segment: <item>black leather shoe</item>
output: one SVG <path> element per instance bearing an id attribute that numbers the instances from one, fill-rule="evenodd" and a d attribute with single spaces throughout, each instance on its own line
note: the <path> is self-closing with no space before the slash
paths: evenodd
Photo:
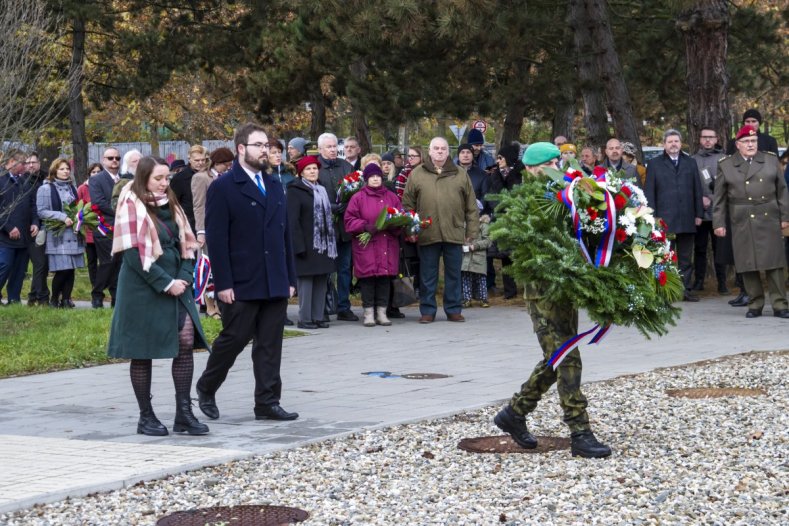
<path id="1" fill-rule="evenodd" d="M 599 442 L 590 430 L 571 433 L 571 453 L 573 457 L 578 456 L 585 458 L 604 458 L 610 456 L 612 452 L 609 447 Z"/>
<path id="2" fill-rule="evenodd" d="M 730 294 L 730 292 L 726 284 L 727 283 L 719 283 L 718 286 L 718 293 L 721 295 L 726 295 Z"/>
<path id="3" fill-rule="evenodd" d="M 91 307 L 95 309 L 99 309 L 103 308 L 103 301 L 93 300 L 91 302 Z"/>
<path id="4" fill-rule="evenodd" d="M 780 310 L 774 311 L 773 315 L 776 317 L 785 319 L 789 319 L 789 309 L 782 309 Z"/>
<path id="5" fill-rule="evenodd" d="M 730 300 L 728 303 L 732 306 L 735 307 L 739 307 L 748 306 L 749 298 L 743 290 L 734 300 Z"/>
<path id="6" fill-rule="evenodd" d="M 158 419 L 150 407 L 140 411 L 140 415 L 137 427 L 137 433 L 149 436 L 168 436 L 168 430 Z"/>
<path id="7" fill-rule="evenodd" d="M 699 298 L 691 293 L 690 291 L 685 291 L 683 298 L 683 301 L 690 302 L 699 302 Z"/>
<path id="8" fill-rule="evenodd" d="M 292 326 L 294 325 L 293 321 L 286 317 L 284 324 L 286 326 Z"/>
<path id="9" fill-rule="evenodd" d="M 318 327 L 319 326 L 315 323 L 311 322 L 303 322 L 299 321 L 296 326 L 301 329 L 317 329 Z"/>
<path id="10" fill-rule="evenodd" d="M 256 420 L 263 420 L 267 419 L 283 421 L 288 421 L 297 419 L 300 415 L 295 412 L 287 412 L 278 404 L 267 406 L 268 407 L 255 408 Z"/>
<path id="11" fill-rule="evenodd" d="M 315 324 L 317 328 L 322 329 L 329 328 L 330 326 L 328 322 L 320 321 L 314 321 L 313 323 Z"/>
<path id="12" fill-rule="evenodd" d="M 337 320 L 340 321 L 353 321 L 351 322 L 359 321 L 359 318 L 352 311 L 348 310 L 349 311 L 342 311 L 337 313 Z"/>
<path id="13" fill-rule="evenodd" d="M 386 314 L 388 318 L 400 319 L 405 318 L 405 315 L 398 309 L 400 308 L 390 308 L 392 309 L 387 309 Z"/>
<path id="14" fill-rule="evenodd" d="M 494 418 L 494 424 L 503 431 L 509 434 L 516 443 L 525 449 L 533 449 L 537 447 L 537 440 L 528 430 L 523 416 L 519 415 L 507 404 Z"/>
<path id="15" fill-rule="evenodd" d="M 755 318 L 762 316 L 762 310 L 760 309 L 749 309 L 747 312 L 745 317 L 750 319 Z"/>
<path id="16" fill-rule="evenodd" d="M 206 393 L 197 388 L 196 389 L 198 397 L 198 403 L 199 407 L 205 416 L 211 419 L 218 419 L 220 415 L 218 408 L 215 401 L 215 395 Z"/>

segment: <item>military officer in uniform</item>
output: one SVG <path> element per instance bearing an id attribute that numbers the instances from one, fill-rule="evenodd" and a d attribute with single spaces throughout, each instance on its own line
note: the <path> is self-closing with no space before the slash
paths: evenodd
<path id="1" fill-rule="evenodd" d="M 743 126 L 736 135 L 735 142 L 737 153 L 720 159 L 715 182 L 713 224 L 715 234 L 720 237 L 726 236 L 726 216 L 730 218 L 736 270 L 742 273 L 746 291 L 750 298 L 746 318 L 755 318 L 761 316 L 765 301 L 760 271 L 765 271 L 769 288 L 774 316 L 789 319 L 789 306 L 787 302 L 784 275 L 785 258 L 783 252 L 782 229 L 789 228 L 789 196 L 777 156 L 770 152 L 758 151 L 757 130 L 750 126 Z"/>
<path id="2" fill-rule="evenodd" d="M 579 351 L 576 347 L 565 358 L 555 371 L 548 363 L 551 356 L 562 343 L 578 333 L 578 310 L 567 305 L 556 305 L 544 299 L 540 283 L 528 283 L 524 289 L 532 322 L 543 352 L 543 359 L 538 363 L 528 379 L 510 401 L 494 418 L 495 425 L 510 435 L 522 447 L 528 449 L 536 448 L 538 440 L 528 431 L 524 417 L 535 409 L 543 394 L 556 382 L 565 421 L 571 432 L 571 451 L 573 456 L 579 455 L 586 458 L 601 458 L 611 455 L 611 449 L 597 440 L 590 428 L 588 415 L 586 409 L 588 403 L 580 388 L 581 383 L 582 365 Z M 559 148 L 550 143 L 533 143 L 525 152 L 522 161 L 529 173 L 536 178 L 544 166 L 556 168 L 560 152 Z"/>

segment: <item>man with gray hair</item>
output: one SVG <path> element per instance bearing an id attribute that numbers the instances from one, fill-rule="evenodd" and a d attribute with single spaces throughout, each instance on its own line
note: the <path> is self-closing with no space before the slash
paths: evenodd
<path id="1" fill-rule="evenodd" d="M 701 181 L 697 164 L 692 158 L 681 150 L 682 140 L 680 132 L 674 129 L 668 129 L 663 135 L 664 150 L 663 154 L 651 160 L 647 167 L 644 192 L 650 207 L 654 210 L 656 216 L 662 218 L 667 225 L 666 231 L 676 236 L 672 243 L 672 248 L 677 255 L 679 268 L 685 287 L 684 301 L 698 302 L 698 297 L 691 293 L 692 263 L 696 229 L 702 222 L 704 214 Z"/>
<path id="2" fill-rule="evenodd" d="M 360 319 L 351 311 L 350 296 L 350 291 L 353 267 L 351 242 L 353 237 L 345 231 L 343 218 L 347 204 L 336 204 L 337 191 L 343 178 L 354 170 L 353 165 L 338 157 L 338 139 L 333 133 L 322 133 L 318 139 L 319 158 L 320 162 L 319 181 L 324 187 L 332 204 L 332 211 L 338 216 L 337 241 L 337 292 L 338 296 L 337 321 L 356 321 Z"/>

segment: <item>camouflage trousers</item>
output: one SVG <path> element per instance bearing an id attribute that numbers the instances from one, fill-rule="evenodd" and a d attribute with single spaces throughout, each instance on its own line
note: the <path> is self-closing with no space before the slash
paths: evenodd
<path id="1" fill-rule="evenodd" d="M 578 333 L 578 313 L 576 309 L 555 305 L 543 299 L 528 300 L 528 306 L 533 325 L 543 352 L 543 358 L 536 366 L 529 378 L 512 398 L 510 404 L 516 413 L 525 415 L 534 411 L 543 394 L 556 382 L 564 417 L 563 419 L 572 432 L 590 429 L 586 408 L 588 403 L 580 388 L 582 369 L 581 357 L 577 347 L 568 353 L 557 369 L 547 365 L 551 356 L 561 344 Z"/>

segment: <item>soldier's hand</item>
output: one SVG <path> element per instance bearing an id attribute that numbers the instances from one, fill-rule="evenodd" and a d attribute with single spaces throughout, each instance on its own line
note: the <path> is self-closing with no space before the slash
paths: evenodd
<path id="1" fill-rule="evenodd" d="M 722 227 L 718 228 L 717 227 L 714 231 L 714 234 L 719 237 L 725 237 L 726 235 L 726 229 Z"/>

